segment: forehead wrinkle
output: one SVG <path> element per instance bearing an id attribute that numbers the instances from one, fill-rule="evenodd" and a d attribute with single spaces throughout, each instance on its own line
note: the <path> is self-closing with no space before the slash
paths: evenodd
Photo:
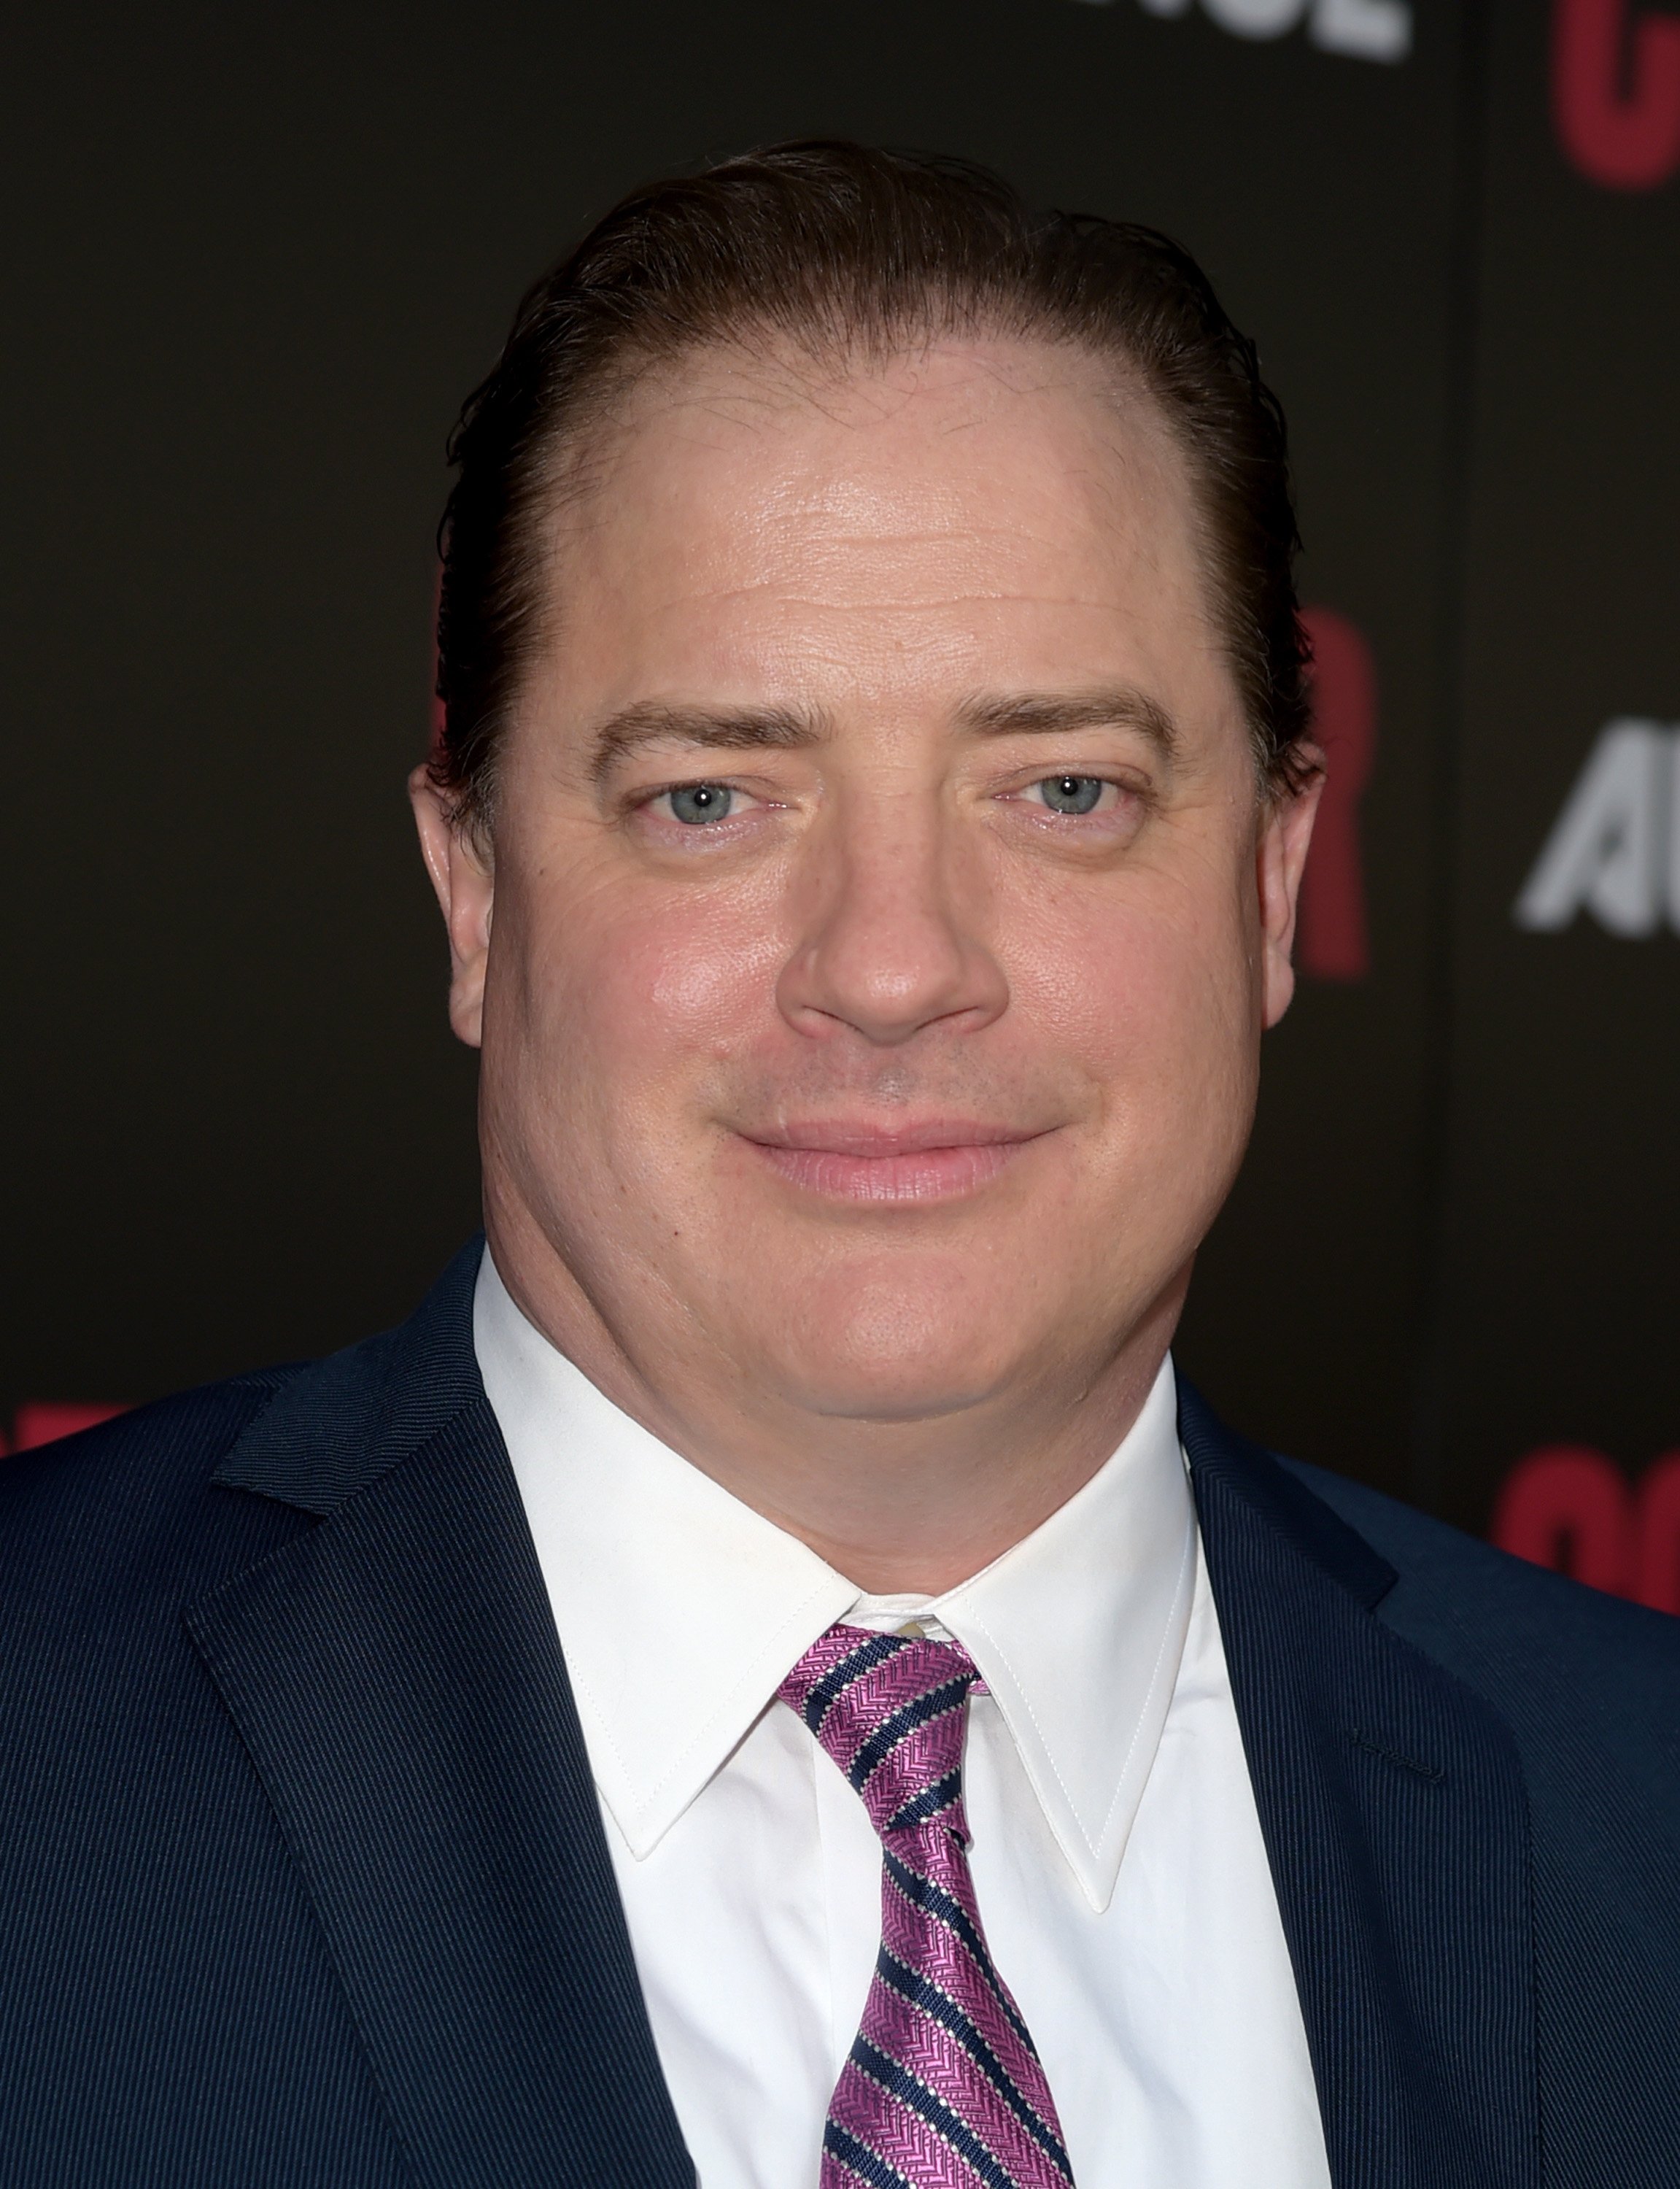
<path id="1" fill-rule="evenodd" d="M 1056 607 L 1112 617 L 1114 603 L 1095 594 L 1084 594 L 1070 590 L 1060 592 L 1038 591 L 999 585 L 989 590 L 931 591 L 925 599 L 906 598 L 903 593 L 877 597 L 858 596 L 844 599 L 794 592 L 768 580 L 709 591 L 696 597 L 719 610 L 740 603 L 752 603 L 768 594 L 779 607 L 809 611 L 815 617 L 844 619 L 863 614 L 901 621 L 925 619 L 928 614 L 944 608 L 963 608 L 982 606 Z"/>

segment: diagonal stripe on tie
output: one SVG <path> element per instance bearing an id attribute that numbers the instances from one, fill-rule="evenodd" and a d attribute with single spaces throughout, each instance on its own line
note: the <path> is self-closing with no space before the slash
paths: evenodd
<path id="1" fill-rule="evenodd" d="M 883 1830 L 894 1832 L 907 1830 L 918 1824 L 932 1819 L 956 1802 L 961 1794 L 961 1773 L 954 1772 L 948 1773 L 927 1790 L 904 1804 L 888 1822 Z"/>
<path id="2" fill-rule="evenodd" d="M 861 2074 L 921 2118 L 962 2158 L 989 2189 L 1014 2189 L 1015 2177 L 1006 2169 L 999 2152 L 1007 2152 L 1012 2139 L 982 2133 L 982 2124 L 959 2113 L 940 2096 L 935 2088 L 899 2058 L 886 2052 L 860 2033 L 854 2045 L 851 2060 Z M 972 2108 L 972 2089 L 964 2094 Z"/>
<path id="3" fill-rule="evenodd" d="M 871 2189 L 916 2189 L 916 2184 L 854 2135 L 831 2120 L 826 2124 L 824 2141 L 824 2181 L 831 2179 L 829 2162 L 833 2161 L 858 2180 L 871 2185 Z"/>
<path id="4" fill-rule="evenodd" d="M 885 1852 L 883 1888 L 883 1939 L 897 1935 L 900 1926 L 892 1894 L 895 1893 L 909 1906 L 914 1936 L 922 1942 L 926 1966 L 943 1968 L 957 1954 L 965 1954 L 1020 2043 L 1037 2057 L 1029 2032 L 992 1964 L 979 1928 L 958 1901 L 888 1851 Z M 967 1996 L 970 1989 L 958 1977 L 956 1988 Z M 942 1939 L 932 1927 L 936 1924 L 947 1934 Z"/>
<path id="5" fill-rule="evenodd" d="M 961 2005 L 937 1983 L 898 1960 L 883 1947 L 877 1966 L 881 1982 L 936 2023 L 967 2052 L 1019 2122 L 1064 2173 L 1069 2171 L 1067 2156 L 1054 2127 L 1041 2118 L 1016 2084 L 996 2050 Z"/>
<path id="6" fill-rule="evenodd" d="M 855 1790 L 861 1791 L 876 1771 L 913 1734 L 928 1733 L 938 1718 L 961 1711 L 966 1700 L 969 1678 L 950 1679 L 912 1699 L 860 1743 L 848 1766 L 848 1775 Z"/>
<path id="7" fill-rule="evenodd" d="M 1024 2021 L 990 1958 L 973 1894 L 961 1778 L 967 1697 L 978 1676 L 964 1650 L 922 1638 L 873 1636 L 841 1624 L 818 1640 L 779 1689 L 855 1787 L 882 1842 L 882 1946 L 856 2039 L 832 2098 L 823 2147 L 822 2189 L 1071 2189 L 1073 2178 L 1048 2082 Z"/>
<path id="8" fill-rule="evenodd" d="M 860 1633 L 861 1630 L 853 1630 L 860 1635 L 857 1643 L 846 1646 L 836 1662 L 807 1688 L 801 1711 L 811 1732 L 820 1735 L 822 1722 L 831 1704 L 856 1679 L 899 1653 L 903 1644 L 898 1637 Z"/>

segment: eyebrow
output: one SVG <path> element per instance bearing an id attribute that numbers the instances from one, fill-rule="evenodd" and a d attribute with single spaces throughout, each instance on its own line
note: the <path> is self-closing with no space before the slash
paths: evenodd
<path id="1" fill-rule="evenodd" d="M 956 713 L 960 727 L 981 736 L 1062 735 L 1089 729 L 1120 728 L 1133 730 L 1155 747 L 1163 758 L 1172 758 L 1179 744 L 1175 725 L 1164 706 L 1132 687 L 1118 686 L 1065 694 L 978 694 L 963 702 Z"/>
<path id="2" fill-rule="evenodd" d="M 698 704 L 640 701 L 610 716 L 594 732 L 591 776 L 598 785 L 629 756 L 654 745 L 714 750 L 801 749 L 820 744 L 831 733 L 831 724 L 822 714 L 786 707 L 714 708 Z M 1122 686 L 1065 694 L 985 693 L 971 696 L 958 705 L 956 719 L 958 729 L 977 736 L 1064 735 L 1083 730 L 1119 727 L 1135 730 L 1168 759 L 1174 755 L 1179 740 L 1171 716 L 1159 704 L 1133 687 Z"/>
<path id="3" fill-rule="evenodd" d="M 598 785 L 624 760 L 651 745 L 672 745 L 700 749 L 798 749 L 820 743 L 829 732 L 829 724 L 822 716 L 784 707 L 713 708 L 696 704 L 644 701 L 633 704 L 607 718 L 595 731 L 590 772 Z"/>

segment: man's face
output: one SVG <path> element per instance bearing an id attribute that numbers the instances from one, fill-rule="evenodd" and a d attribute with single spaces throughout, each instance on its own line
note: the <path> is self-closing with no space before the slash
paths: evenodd
<path id="1" fill-rule="evenodd" d="M 692 360 L 639 394 L 585 500 L 557 519 L 550 636 L 527 681 L 503 756 L 490 875 L 431 818 L 433 860 L 450 863 L 457 1031 L 483 1044 L 482 1126 L 491 1243 L 521 1304 L 566 1346 L 584 1325 L 680 1411 L 685 1377 L 755 1410 L 904 1421 L 1091 1385 L 1144 1331 L 1170 1331 L 1197 1246 L 1227 1191 L 1249 1129 L 1260 1031 L 1288 1002 L 1289 925 L 1311 802 L 1264 803 L 1236 690 L 1209 616 L 1186 467 L 1149 404 L 1106 385 L 1092 363 L 1050 348 L 973 342 L 821 384 L 721 357 Z"/>

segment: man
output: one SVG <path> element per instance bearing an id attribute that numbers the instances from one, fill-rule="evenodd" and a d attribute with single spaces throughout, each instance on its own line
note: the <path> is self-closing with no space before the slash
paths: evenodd
<path id="1" fill-rule="evenodd" d="M 189 1394 L 6 1470 L 4 2181 L 874 2189 L 1278 2189 L 1656 2183 L 1677 2179 L 1675 1630 L 1233 1438 L 1173 1376 L 1168 1349 L 1198 1244 L 1230 1185 L 1249 1127 L 1260 1035 L 1288 1004 L 1294 912 L 1322 764 L 1306 738 L 1282 418 L 1197 270 L 1146 231 L 1028 214 L 1001 184 L 956 166 L 822 144 L 784 147 L 637 194 L 533 293 L 457 436 L 439 639 L 446 731 L 413 796 L 450 942 L 454 1030 L 481 1048 L 486 1228 L 405 1328 L 323 1363 Z"/>

